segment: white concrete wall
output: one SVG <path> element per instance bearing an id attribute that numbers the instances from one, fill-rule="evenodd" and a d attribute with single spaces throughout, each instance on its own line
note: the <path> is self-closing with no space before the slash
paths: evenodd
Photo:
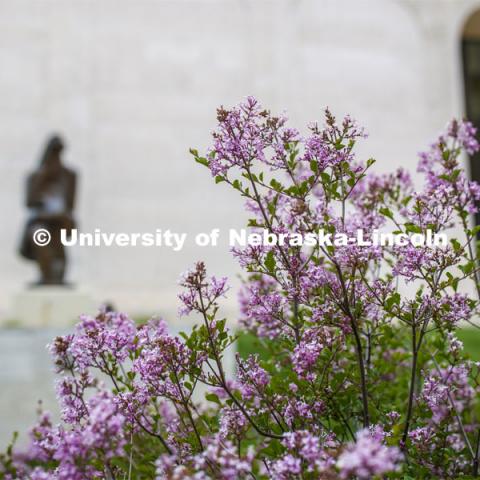
<path id="1" fill-rule="evenodd" d="M 255 94 L 272 110 L 287 110 L 294 123 L 301 126 L 319 117 L 326 104 L 340 115 L 348 111 L 367 127 L 371 137 L 361 148 L 362 154 L 378 158 L 378 169 L 387 170 L 400 165 L 414 168 L 417 151 L 425 146 L 452 115 L 462 114 L 462 85 L 459 52 L 460 31 L 465 18 L 480 2 L 465 0 L 17 0 L 0 0 L 0 315 L 8 318 L 10 297 L 34 276 L 34 266 L 21 260 L 15 253 L 26 213 L 22 205 L 23 185 L 26 172 L 36 165 L 45 137 L 52 131 L 64 133 L 69 145 L 65 158 L 82 174 L 77 216 L 84 231 L 98 227 L 106 231 L 147 231 L 161 228 L 187 232 L 243 226 L 242 200 L 222 185 L 214 186 L 207 171 L 193 162 L 188 153 L 189 146 L 207 147 L 217 105 L 235 103 L 248 94 Z M 226 247 L 204 250 L 190 246 L 178 254 L 162 249 L 74 249 L 70 279 L 93 291 L 98 301 L 109 299 L 130 312 L 158 312 L 173 316 L 176 309 L 177 276 L 199 258 L 206 260 L 212 272 L 233 276 L 237 269 Z"/>

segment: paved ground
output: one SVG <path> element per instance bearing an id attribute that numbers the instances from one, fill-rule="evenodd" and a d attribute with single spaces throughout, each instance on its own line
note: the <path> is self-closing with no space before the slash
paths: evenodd
<path id="1" fill-rule="evenodd" d="M 25 433 L 35 420 L 38 401 L 42 400 L 45 409 L 57 414 L 54 387 L 54 380 L 55 376 L 46 346 L 55 336 L 63 334 L 63 331 L 53 330 L 46 330 L 30 331 L 2 329 L 0 335 L 0 450 L 3 450 L 10 440 L 13 431 L 17 430 L 20 434 L 20 441 L 25 441 L 26 437 Z"/>

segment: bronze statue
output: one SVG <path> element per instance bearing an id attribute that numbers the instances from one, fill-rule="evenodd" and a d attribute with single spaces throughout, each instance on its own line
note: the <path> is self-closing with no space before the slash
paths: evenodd
<path id="1" fill-rule="evenodd" d="M 28 176 L 27 183 L 26 204 L 30 211 L 30 215 L 25 228 L 20 248 L 20 252 L 23 257 L 37 262 L 40 272 L 40 279 L 36 284 L 43 285 L 61 285 L 65 283 L 66 258 L 65 249 L 61 242 L 61 230 L 66 229 L 68 237 L 75 225 L 72 213 L 74 208 L 76 185 L 76 173 L 62 164 L 61 155 L 65 145 L 59 136 L 55 135 L 48 140 L 38 168 Z M 33 235 L 40 229 L 45 229 L 44 236 L 41 242 Z M 50 237 L 50 241 L 42 246 L 38 243 L 43 243 L 45 236 Z"/>

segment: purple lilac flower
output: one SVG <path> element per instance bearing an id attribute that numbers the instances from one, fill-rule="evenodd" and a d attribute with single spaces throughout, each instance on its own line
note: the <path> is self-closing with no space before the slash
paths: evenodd
<path id="1" fill-rule="evenodd" d="M 134 340 L 135 338 L 136 328 L 134 323 L 126 314 L 110 312 L 101 314 L 96 317 L 82 316 L 69 346 L 69 352 L 75 359 L 76 367 L 81 370 L 89 367 L 98 365 L 99 359 L 105 363 L 105 359 L 110 355 L 118 361 L 124 361 L 135 348 Z"/>
<path id="2" fill-rule="evenodd" d="M 402 455 L 397 447 L 388 447 L 383 444 L 381 440 L 374 435 L 367 429 L 363 429 L 356 433 L 356 442 L 348 445 L 340 455 L 337 462 L 337 466 L 340 472 L 340 477 L 345 479 L 351 476 L 355 476 L 360 479 L 369 479 L 376 475 L 380 475 L 397 470 Z"/>

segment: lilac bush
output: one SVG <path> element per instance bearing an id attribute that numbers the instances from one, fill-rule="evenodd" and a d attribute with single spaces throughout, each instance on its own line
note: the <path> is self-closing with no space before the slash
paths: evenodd
<path id="1" fill-rule="evenodd" d="M 480 365 L 469 360 L 454 332 L 465 323 L 475 324 L 480 292 L 476 239 L 479 229 L 470 225 L 480 199 L 480 185 L 469 180 L 459 163 L 462 153 L 473 154 L 480 149 L 471 123 L 453 120 L 434 144 L 421 155 L 418 169 L 425 182 L 416 190 L 406 170 L 381 175 L 369 172 L 374 160 L 358 160 L 353 147 L 367 135 L 349 116 L 338 122 L 327 109 L 323 125 L 311 123 L 306 137 L 287 125 L 287 118 L 274 116 L 251 97 L 236 107 L 218 109 L 212 147 L 204 156 L 192 149 L 195 160 L 209 169 L 216 183 L 225 183 L 245 198 L 250 230 L 284 235 L 288 239 L 320 233 L 353 235 L 360 228 L 366 237 L 381 229 L 404 234 L 448 233 L 449 243 L 441 248 L 409 242 L 399 245 L 318 244 L 311 246 L 294 242 L 232 249 L 246 275 L 239 295 L 242 315 L 239 329 L 230 331 L 221 313 L 221 300 L 228 293 L 227 279 L 210 277 L 201 261 L 181 278 L 181 315 L 195 315 L 200 321 L 189 333 L 171 336 L 164 321 L 156 319 L 138 326 L 125 314 L 101 311 L 94 319 L 83 315 L 73 334 L 56 338 L 49 347 L 60 377 L 57 386 L 63 421 L 56 426 L 44 411 L 31 431 L 28 449 L 11 448 L 1 457 L 0 478 L 9 479 L 267 479 L 473 478 L 479 475 L 480 427 L 479 417 Z M 228 377 L 224 363 L 225 350 L 246 333 L 257 340 L 258 355 L 236 356 L 236 377 Z M 199 387 L 208 393 L 199 399 Z"/>

